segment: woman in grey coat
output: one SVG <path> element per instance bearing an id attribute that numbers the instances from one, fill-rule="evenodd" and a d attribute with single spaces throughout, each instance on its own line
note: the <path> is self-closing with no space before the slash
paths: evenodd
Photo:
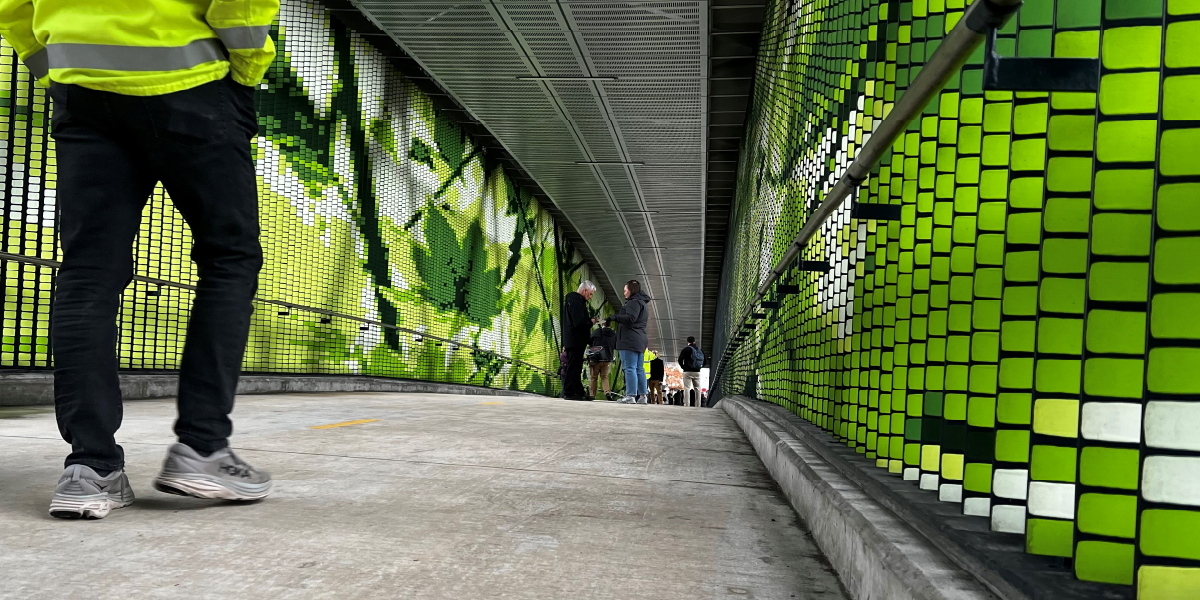
<path id="1" fill-rule="evenodd" d="M 607 318 L 605 322 L 614 321 L 620 324 L 617 333 L 617 347 L 625 380 L 626 394 L 619 402 L 647 404 L 648 387 L 643 358 L 647 345 L 646 327 L 648 318 L 647 304 L 650 298 L 641 290 L 640 283 L 636 280 L 629 280 L 624 287 L 624 295 L 627 300 L 619 312 Z"/>

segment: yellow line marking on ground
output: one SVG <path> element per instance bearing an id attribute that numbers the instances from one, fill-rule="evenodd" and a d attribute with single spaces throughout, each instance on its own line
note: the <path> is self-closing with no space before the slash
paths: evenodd
<path id="1" fill-rule="evenodd" d="M 481 405 L 498 405 L 504 403 L 499 401 L 498 401 L 495 401 L 491 402 L 483 402 L 479 404 Z"/>
<path id="2" fill-rule="evenodd" d="M 379 421 L 379 419 L 365 419 L 363 420 L 359 420 L 316 426 L 311 426 L 310 429 L 327 429 L 370 423 Z"/>

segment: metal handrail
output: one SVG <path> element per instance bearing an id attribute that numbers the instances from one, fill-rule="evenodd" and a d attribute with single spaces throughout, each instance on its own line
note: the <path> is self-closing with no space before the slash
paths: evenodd
<path id="1" fill-rule="evenodd" d="M 1021 6 L 1023 0 L 975 0 L 930 57 L 928 61 L 882 121 L 878 122 L 853 161 L 797 235 L 760 287 L 738 324 L 745 324 L 774 284 L 796 258 L 827 218 L 854 192 L 866 181 L 875 165 L 886 151 L 924 109 L 984 41 L 989 30 L 1000 28 Z M 723 350 L 714 372 L 712 389 L 721 375 L 726 363 Z"/>
<path id="2" fill-rule="evenodd" d="M 276 306 L 353 321 L 358 323 L 378 326 L 382 328 L 394 330 L 452 345 L 467 347 L 480 352 L 489 353 L 507 362 L 529 368 L 550 375 L 557 376 L 557 374 L 544 368 L 488 350 L 464 343 L 438 337 L 410 329 L 326 309 L 277 300 L 254 297 L 253 301 Z M 0 251 L 0 260 L 8 260 L 56 269 L 62 266 L 60 261 L 45 259 Z M 196 291 L 198 286 L 163 279 L 134 275 L 132 280 L 168 287 Z"/>

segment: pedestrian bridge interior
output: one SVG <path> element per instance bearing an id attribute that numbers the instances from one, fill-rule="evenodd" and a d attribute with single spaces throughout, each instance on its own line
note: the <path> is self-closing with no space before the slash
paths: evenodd
<path id="1" fill-rule="evenodd" d="M 264 256 L 234 418 L 233 448 L 274 475 L 275 494 L 246 504 L 172 497 L 149 486 L 175 417 L 174 393 L 197 276 L 188 226 L 160 186 L 147 202 L 134 250 L 134 276 L 121 297 L 116 348 L 126 409 L 120 433 L 137 502 L 100 521 L 55 521 L 45 511 L 66 447 L 55 427 L 50 309 L 61 259 L 52 103 L 6 40 L 0 48 L 0 436 L 0 597 L 560 598 L 1039 599 L 1182 600 L 1200 598 L 1200 48 L 1200 2 L 1192 0 L 465 0 L 284 0 L 270 32 L 278 53 L 256 93 L 259 133 L 253 140 Z M 560 371 L 565 296 L 589 280 L 598 287 L 587 308 L 600 320 L 620 311 L 629 279 L 648 293 L 648 349 L 672 362 L 692 335 L 708 357 L 704 408 L 563 401 Z M 626 387 L 621 369 L 611 369 L 612 389 Z"/>

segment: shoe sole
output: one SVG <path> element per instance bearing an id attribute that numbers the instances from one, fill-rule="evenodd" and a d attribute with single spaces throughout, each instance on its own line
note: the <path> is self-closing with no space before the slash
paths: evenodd
<path id="1" fill-rule="evenodd" d="M 174 476 L 160 475 L 154 482 L 154 487 L 159 491 L 170 494 L 206 499 L 219 499 L 239 501 L 251 501 L 263 499 L 270 494 L 272 487 L 270 482 L 261 485 L 249 486 L 241 490 L 225 482 L 194 475 L 188 476 Z"/>
<path id="2" fill-rule="evenodd" d="M 114 499 L 108 494 L 100 494 L 92 496 L 71 496 L 59 494 L 55 494 L 49 509 L 50 514 L 56 518 L 71 519 L 102 519 L 109 515 L 112 510 L 122 508 L 132 504 L 134 498 L 124 499 Z"/>

